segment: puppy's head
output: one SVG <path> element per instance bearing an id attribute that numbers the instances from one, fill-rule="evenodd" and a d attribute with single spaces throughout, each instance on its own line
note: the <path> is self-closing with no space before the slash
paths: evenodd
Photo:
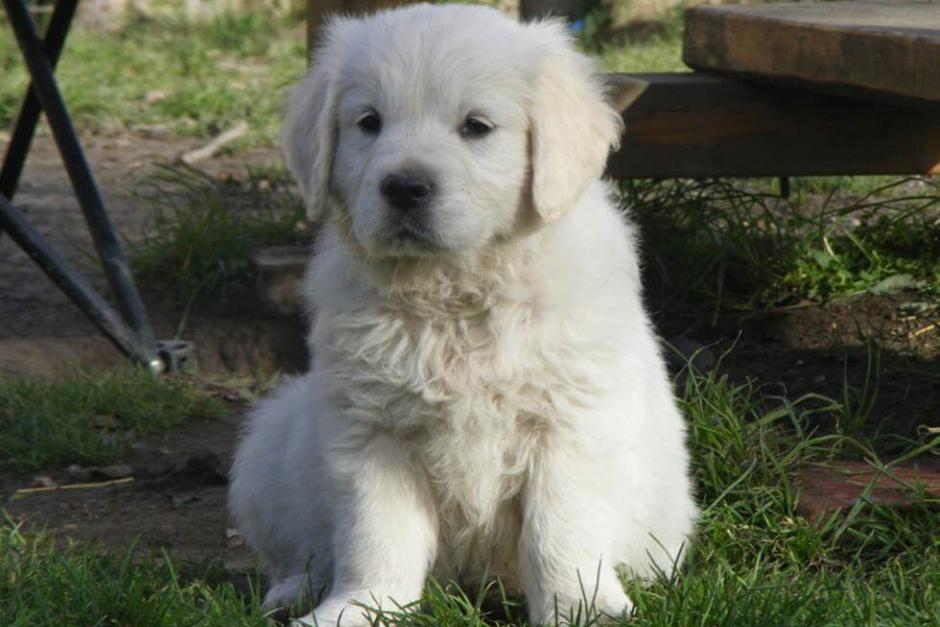
<path id="1" fill-rule="evenodd" d="M 313 53 L 313 66 L 291 95 L 283 138 L 289 167 L 301 183 L 312 218 L 329 211 L 340 229 L 372 257 L 418 256 L 471 253 L 535 223 L 555 220 L 574 205 L 590 183 L 601 176 L 609 150 L 616 144 L 621 128 L 620 115 L 608 104 L 592 63 L 574 50 L 563 25 L 551 21 L 522 25 L 483 7 L 418 5 L 358 19 L 336 18 L 325 27 L 322 43 Z"/>

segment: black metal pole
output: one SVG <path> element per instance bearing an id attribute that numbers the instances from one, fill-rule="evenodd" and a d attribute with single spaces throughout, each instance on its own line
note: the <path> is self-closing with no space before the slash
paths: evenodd
<path id="1" fill-rule="evenodd" d="M 121 352 L 152 370 L 158 371 L 163 368 L 160 359 L 156 356 L 154 343 L 146 341 L 128 327 L 118 314 L 101 298 L 83 275 L 77 271 L 37 232 L 33 229 L 26 218 L 4 195 L 0 194 L 0 225 L 8 234 L 37 264 L 45 273 L 88 317 L 112 342 Z"/>
<path id="2" fill-rule="evenodd" d="M 93 239 L 122 316 L 145 344 L 155 344 L 154 336 L 147 319 L 146 312 L 133 281 L 131 273 L 106 211 L 54 78 L 43 44 L 36 32 L 33 22 L 21 0 L 3 0 L 12 27 L 33 81 L 33 90 L 46 115 Z"/>
<path id="3" fill-rule="evenodd" d="M 8 145 L 0 174 L 0 192 L 12 201 L 21 175 L 41 111 L 40 106 L 31 84 L 22 102 L 14 131 Z M 55 5 L 44 37 L 44 48 L 53 71 L 57 63 L 79 0 L 59 0 Z"/>

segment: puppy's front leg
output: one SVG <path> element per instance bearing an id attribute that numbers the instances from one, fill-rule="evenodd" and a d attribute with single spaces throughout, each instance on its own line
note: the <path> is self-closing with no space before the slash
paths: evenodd
<path id="1" fill-rule="evenodd" d="M 575 442 L 548 442 L 523 492 L 524 519 L 519 544 L 520 570 L 529 608 L 530 620 L 533 625 L 560 625 L 586 623 L 588 615 L 630 616 L 632 606 L 616 574 L 613 551 L 616 542 L 617 520 L 626 514 L 617 510 L 614 488 L 616 479 L 598 456 L 587 452 Z"/>
<path id="2" fill-rule="evenodd" d="M 370 625 L 362 606 L 394 610 L 420 599 L 426 577 L 437 548 L 437 524 L 427 484 L 411 461 L 400 441 L 388 436 L 374 436 L 364 448 L 352 453 L 346 452 L 333 464 L 338 480 L 333 509 L 334 535 L 332 544 L 334 571 L 330 592 L 320 605 L 298 623 L 304 625 L 355 627 Z"/>

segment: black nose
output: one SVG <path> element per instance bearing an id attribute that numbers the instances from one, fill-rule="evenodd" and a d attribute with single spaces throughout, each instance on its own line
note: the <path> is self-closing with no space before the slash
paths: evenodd
<path id="1" fill-rule="evenodd" d="M 389 174 L 382 180 L 380 188 L 383 196 L 392 207 L 404 211 L 415 209 L 426 205 L 433 193 L 434 187 L 432 180 L 427 175 L 409 174 Z"/>

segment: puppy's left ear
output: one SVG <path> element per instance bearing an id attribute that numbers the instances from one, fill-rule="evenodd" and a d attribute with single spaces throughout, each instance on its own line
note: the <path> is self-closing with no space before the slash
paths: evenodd
<path id="1" fill-rule="evenodd" d="M 328 205 L 332 164 L 336 140 L 336 66 L 342 54 L 339 35 L 349 22 L 341 18 L 333 18 L 323 28 L 323 37 L 320 45 L 314 49 L 311 68 L 293 89 L 288 100 L 286 117 L 282 132 L 282 140 L 289 169 L 301 186 L 309 219 L 316 221 L 322 218 Z"/>
<path id="2" fill-rule="evenodd" d="M 534 78 L 534 92 L 530 113 L 531 135 L 532 198 L 536 212 L 546 222 L 556 219 L 573 206 L 591 183 L 603 174 L 609 152 L 618 147 L 623 126 L 620 113 L 608 100 L 607 87 L 597 73 L 592 61 L 575 50 L 563 23 L 541 22 L 529 26 L 538 30 L 546 49 Z"/>

